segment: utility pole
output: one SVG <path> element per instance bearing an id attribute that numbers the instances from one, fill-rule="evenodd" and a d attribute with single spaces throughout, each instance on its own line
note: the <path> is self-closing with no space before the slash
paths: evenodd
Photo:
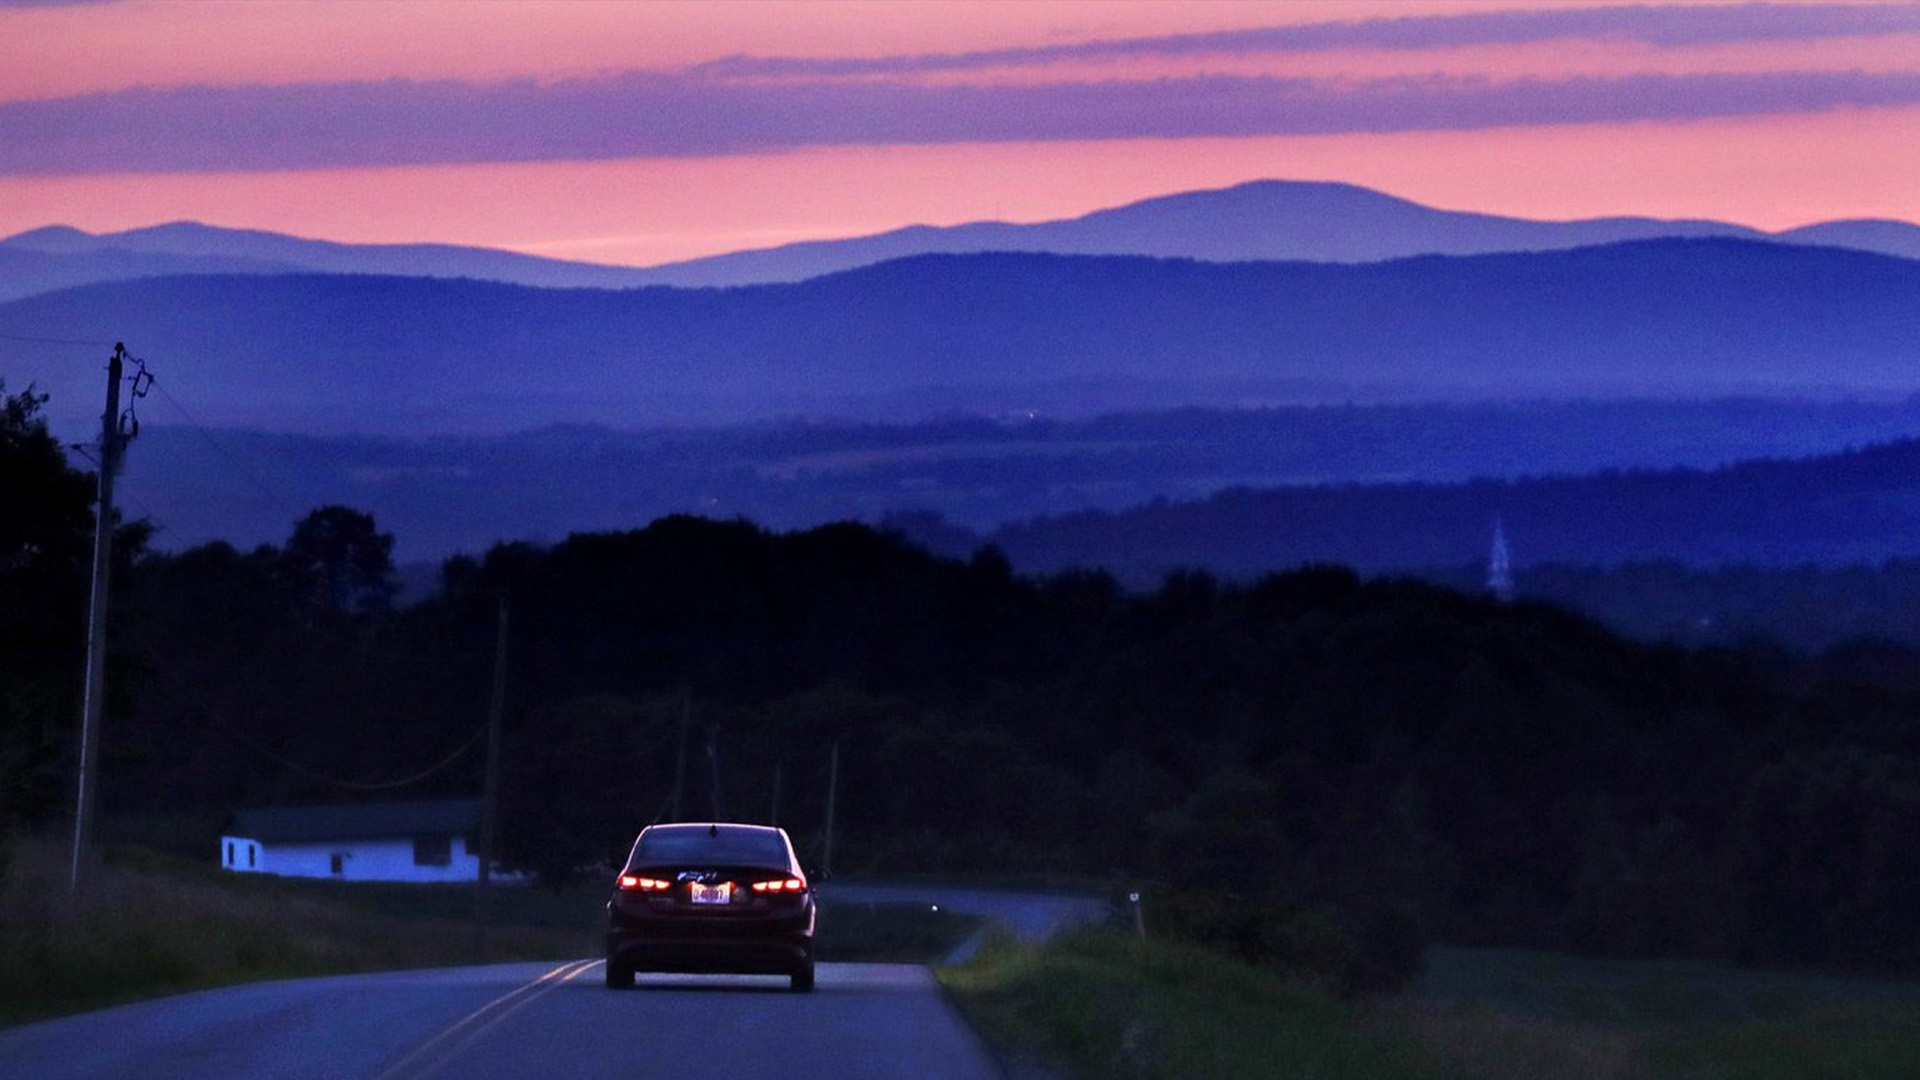
<path id="1" fill-rule="evenodd" d="M 718 735 L 718 724 L 709 726 L 708 754 L 710 765 L 711 798 L 713 810 L 712 820 L 717 822 L 725 819 L 717 741 Z"/>
<path id="2" fill-rule="evenodd" d="M 677 822 L 682 820 L 682 796 L 684 788 L 685 763 L 690 715 L 690 691 L 683 686 L 681 697 L 681 713 L 672 792 L 670 821 Z"/>
<path id="3" fill-rule="evenodd" d="M 831 876 L 831 860 L 835 828 L 835 815 L 837 796 L 837 780 L 839 768 L 839 745 L 837 741 L 831 747 L 829 785 L 826 819 L 826 833 L 821 868 L 823 878 Z"/>
<path id="4" fill-rule="evenodd" d="M 117 344 L 109 361 L 105 410 L 102 419 L 95 536 L 91 578 L 83 708 L 79 745 L 75 817 L 69 891 L 77 892 L 90 839 L 88 833 L 97 800 L 96 795 L 101 720 L 106 690 L 106 620 L 109 598 L 114 520 L 113 505 L 113 483 L 128 436 L 121 432 L 120 396 L 126 353 L 124 344 Z"/>
<path id="5" fill-rule="evenodd" d="M 768 824 L 772 826 L 777 826 L 782 783 L 783 768 L 780 763 L 776 763 L 774 774 Z"/>
<path id="6" fill-rule="evenodd" d="M 497 815 L 500 746 L 502 736 L 509 620 L 509 598 L 503 591 L 499 598 L 493 675 L 488 718 L 487 742 L 475 901 L 474 949 L 477 959 L 487 959 L 491 903 L 491 868 L 494 857 Z"/>

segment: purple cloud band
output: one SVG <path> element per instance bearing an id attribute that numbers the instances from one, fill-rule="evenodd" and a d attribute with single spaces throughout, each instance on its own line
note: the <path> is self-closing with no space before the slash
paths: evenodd
<path id="1" fill-rule="evenodd" d="M 726 57 L 695 70 L 730 77 L 819 77 L 920 74 L 1011 66 L 1037 66 L 1076 60 L 1230 54 L 1309 52 L 1356 48 L 1415 50 L 1471 45 L 1512 44 L 1565 39 L 1614 40 L 1678 47 L 1738 42 L 1793 40 L 1920 33 L 1920 3 L 1779 5 L 1757 3 L 1736 5 L 1641 5 L 1555 10 L 1521 10 L 1385 18 L 940 54 L 860 58 Z"/>
<path id="2" fill-rule="evenodd" d="M 631 74 L 553 84 L 519 81 L 485 85 L 403 81 L 128 92 L 0 105 L 0 175 L 295 169 L 347 166 L 720 155 L 816 146 L 1462 130 L 1509 126 L 1796 113 L 1846 107 L 1920 104 L 1920 74 L 1770 73 L 1494 81 L 1482 78 L 1432 76 L 1360 82 L 1234 76 L 1030 85 L 934 86 L 905 82 L 742 83 L 687 75 Z"/>

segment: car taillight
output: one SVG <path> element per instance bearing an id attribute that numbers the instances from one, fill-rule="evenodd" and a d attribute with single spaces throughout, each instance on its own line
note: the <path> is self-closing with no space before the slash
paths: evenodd
<path id="1" fill-rule="evenodd" d="M 752 891 L 765 893 L 786 892 L 798 892 L 806 889 L 806 884 L 803 880 L 795 878 L 787 878 L 768 881 L 755 882 L 751 885 Z"/>
<path id="2" fill-rule="evenodd" d="M 658 891 L 663 891 L 672 887 L 668 881 L 631 875 L 621 875 L 618 880 L 618 885 L 621 890 Z"/>

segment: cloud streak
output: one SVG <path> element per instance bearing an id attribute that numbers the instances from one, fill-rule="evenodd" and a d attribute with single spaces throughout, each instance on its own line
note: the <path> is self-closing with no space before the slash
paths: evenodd
<path id="1" fill-rule="evenodd" d="M 939 54 L 877 57 L 813 58 L 734 56 L 704 64 L 696 71 L 726 77 L 801 77 L 898 76 L 1111 59 L 1372 49 L 1410 51 L 1477 45 L 1507 45 L 1571 39 L 1636 42 L 1664 47 L 1920 34 L 1920 3 L 1864 4 L 1643 5 L 1553 10 L 1522 10 L 1385 18 Z"/>
<path id="2" fill-rule="evenodd" d="M 902 82 L 740 83 L 683 75 L 633 74 L 552 84 L 518 81 L 486 85 L 408 81 L 140 91 L 0 105 L 0 175 L 254 171 L 359 166 L 728 155 L 831 145 L 889 145 L 1459 130 L 1610 121 L 1677 120 L 1920 104 L 1920 74 L 1774 73 L 1503 81 L 1455 76 L 1405 77 L 1365 82 L 1228 76 L 1022 85 L 941 86 Z"/>

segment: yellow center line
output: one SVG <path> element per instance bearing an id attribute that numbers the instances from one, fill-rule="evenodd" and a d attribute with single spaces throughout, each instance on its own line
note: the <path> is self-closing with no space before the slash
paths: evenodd
<path id="1" fill-rule="evenodd" d="M 400 1080 L 404 1077 L 422 1077 L 507 1015 L 604 961 L 590 959 L 563 964 L 481 1006 L 444 1029 L 377 1076 L 376 1080 Z"/>

